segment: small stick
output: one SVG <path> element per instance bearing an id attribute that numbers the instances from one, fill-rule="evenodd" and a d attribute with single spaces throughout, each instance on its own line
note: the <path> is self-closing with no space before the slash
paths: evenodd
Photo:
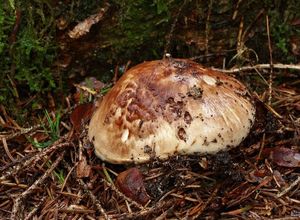
<path id="1" fill-rule="evenodd" d="M 294 187 L 300 183 L 300 176 L 298 176 L 298 177 L 295 181 L 282 191 L 277 194 L 277 196 L 278 198 L 286 194 L 287 193 Z"/>
<path id="2" fill-rule="evenodd" d="M 73 85 L 77 88 L 78 88 L 93 95 L 96 95 L 97 93 L 97 92 L 90 88 L 86 86 L 83 86 L 79 84 L 74 83 Z"/>
<path id="3" fill-rule="evenodd" d="M 232 215 L 234 216 L 239 215 L 246 212 L 247 211 L 248 211 L 253 208 L 252 207 L 251 205 L 247 205 L 241 208 L 226 212 L 221 213 L 221 215 Z"/>
<path id="4" fill-rule="evenodd" d="M 200 208 L 198 212 L 195 216 L 192 217 L 192 219 L 198 219 L 200 215 L 201 215 L 206 208 L 216 196 L 221 186 L 219 183 L 215 188 L 211 195 L 210 196 L 207 200 Z"/>
<path id="5" fill-rule="evenodd" d="M 2 140 L 3 146 L 5 151 L 7 155 L 13 163 L 15 160 L 12 156 L 9 150 L 6 140 L 7 139 L 3 137 Z"/>
<path id="6" fill-rule="evenodd" d="M 0 185 L 8 186 L 12 187 L 21 188 L 25 189 L 28 188 L 28 185 L 17 183 L 12 183 L 8 181 L 2 181 L 1 183 L 0 181 Z"/>
<path id="7" fill-rule="evenodd" d="M 130 59 L 126 64 L 125 69 L 124 67 L 124 72 L 126 72 L 128 70 L 129 66 L 131 63 Z"/>
<path id="8" fill-rule="evenodd" d="M 147 219 L 146 217 L 151 214 L 155 213 L 155 214 L 159 213 L 163 210 L 167 209 L 172 206 L 174 205 L 174 200 L 169 200 L 167 201 L 159 201 L 153 206 L 149 208 L 141 210 L 131 213 L 125 213 L 114 215 L 113 214 L 112 218 L 117 219 L 127 219 L 125 220 L 132 219 Z"/>
<path id="9" fill-rule="evenodd" d="M 273 64 L 272 49 L 270 36 L 269 19 L 268 15 L 266 15 L 266 25 L 267 29 L 268 43 L 269 51 L 270 63 L 270 67 L 269 84 L 269 91 L 268 104 L 271 105 L 272 97 L 272 92 L 273 76 Z"/>
<path id="10" fill-rule="evenodd" d="M 180 15 L 184 5 L 186 4 L 186 0 L 182 3 L 182 4 L 179 9 L 171 26 L 170 32 L 169 33 L 166 38 L 166 44 L 164 50 L 164 55 L 163 53 L 164 58 L 165 56 L 169 51 L 170 49 L 171 39 L 173 35 L 175 28 L 176 25 L 178 21 L 179 15 Z"/>
<path id="11" fill-rule="evenodd" d="M 196 60 L 205 58 L 210 57 L 224 56 L 228 53 L 232 51 L 235 51 L 235 49 L 231 49 L 233 50 L 227 50 L 222 52 L 214 53 L 207 54 L 203 55 L 195 56 L 188 58 L 191 60 Z"/>
<path id="12" fill-rule="evenodd" d="M 21 135 L 30 133 L 31 132 L 34 130 L 35 130 L 41 127 L 41 125 L 35 125 L 37 126 L 33 126 L 28 128 L 20 128 L 20 130 L 19 131 L 15 131 L 10 133 L 11 132 L 0 133 L 0 138 L 6 138 L 6 140 L 9 140 Z"/>
<path id="13" fill-rule="evenodd" d="M 43 183 L 46 179 L 58 165 L 63 158 L 64 154 L 64 152 L 62 152 L 58 157 L 47 171 L 37 180 L 25 191 L 19 196 L 15 199 L 12 211 L 11 218 L 12 219 L 23 219 L 24 217 L 24 206 L 23 202 L 29 194 L 30 194 L 35 190 L 37 189 L 39 185 Z"/>
<path id="14" fill-rule="evenodd" d="M 242 34 L 241 40 L 244 42 L 246 41 L 245 38 L 246 40 L 246 36 L 247 38 L 250 32 L 253 28 L 256 23 L 257 25 L 257 23 L 261 17 L 265 12 L 265 9 L 261 9 L 258 13 L 254 19 L 251 23 L 252 24 L 248 25 L 246 29 Z"/>
<path id="15" fill-rule="evenodd" d="M 15 18 L 16 16 L 14 27 L 13 25 L 13 29 L 9 38 L 9 43 L 12 44 L 16 42 L 17 34 L 19 30 L 21 22 L 21 11 L 20 9 L 16 9 L 15 12 Z"/>
<path id="16" fill-rule="evenodd" d="M 192 198 L 187 196 L 174 193 L 171 193 L 170 195 L 177 198 L 182 198 L 180 199 L 192 202 L 199 203 L 199 200 Z"/>
<path id="17" fill-rule="evenodd" d="M 0 173 L 3 173 L 3 171 L 7 170 L 7 169 L 16 165 L 17 164 L 19 164 L 25 162 L 29 157 L 30 159 L 30 155 L 26 155 L 22 157 L 18 159 L 17 159 L 14 161 L 6 164 L 1 167 L 0 168 Z M 1 175 L 0 178 L 0 183 L 2 179 L 3 179 Z M 18 153 L 17 151 L 18 155 L 20 155 L 19 152 Z"/>
<path id="18" fill-rule="evenodd" d="M 268 176 L 266 177 L 255 187 L 254 187 L 250 190 L 251 191 L 246 193 L 248 194 L 241 196 L 243 197 L 241 197 L 234 201 L 229 203 L 227 206 L 227 208 L 234 206 L 241 203 L 244 200 L 250 196 L 255 192 L 261 188 L 269 183 L 273 178 L 272 176 Z"/>
<path id="19" fill-rule="evenodd" d="M 60 191 L 62 193 L 65 186 L 70 176 L 75 168 L 78 164 L 77 162 L 69 171 L 66 177 L 67 178 L 65 178 Z"/>
<path id="20" fill-rule="evenodd" d="M 57 210 L 60 212 L 68 213 L 77 214 L 91 214 L 95 213 L 95 210 L 86 209 L 74 208 L 70 207 L 72 208 L 62 208 Z"/>
<path id="21" fill-rule="evenodd" d="M 45 156 L 57 150 L 66 147 L 71 146 L 74 144 L 67 142 L 69 143 L 61 143 L 65 138 L 65 136 L 64 136 L 58 140 L 51 146 L 41 151 L 24 162 L 24 163 L 16 165 L 12 170 L 7 172 L 4 175 L 0 176 L 0 182 L 6 179 L 11 176 L 15 175 L 16 174 L 22 169 L 29 166 L 34 166 L 36 163 L 38 161 Z M 21 159 L 20 161 L 22 161 Z"/>
<path id="22" fill-rule="evenodd" d="M 257 165 L 258 161 L 261 159 L 261 155 L 263 151 L 265 144 L 265 133 L 263 133 L 263 136 L 261 141 L 260 148 L 258 155 L 256 159 L 255 165 Z"/>
<path id="23" fill-rule="evenodd" d="M 256 64 L 258 65 L 251 66 L 247 66 L 231 69 L 227 70 L 216 68 L 212 68 L 212 70 L 215 70 L 226 73 L 237 73 L 243 71 L 258 69 L 270 69 L 271 67 L 271 65 L 269 64 Z M 273 64 L 272 67 L 274 69 L 288 69 L 299 70 L 300 72 L 300 65 L 296 65 L 282 64 Z"/>
<path id="24" fill-rule="evenodd" d="M 125 201 L 127 201 L 135 206 L 141 210 L 145 209 L 144 208 L 144 207 L 130 198 L 125 195 L 113 184 L 108 181 L 109 180 L 103 179 L 106 184 L 110 187 L 111 187 L 112 190 L 116 192 L 118 196 L 122 197 Z"/>
<path id="25" fill-rule="evenodd" d="M 5 108 L 1 103 L 0 105 L 0 109 L 3 114 L 4 118 L 5 116 L 6 121 L 10 122 L 14 127 L 13 128 L 21 129 L 21 128 L 17 123 L 17 122 L 10 117 L 7 113 L 6 109 Z M 10 79 L 10 78 L 8 75 L 9 79 Z"/>
<path id="26" fill-rule="evenodd" d="M 213 2 L 213 0 L 210 0 L 209 2 L 207 16 L 205 26 L 205 55 L 207 56 L 209 52 L 208 50 L 209 38 L 210 28 L 209 24 L 211 13 Z"/>
<path id="27" fill-rule="evenodd" d="M 105 220 L 110 220 L 110 219 L 106 212 L 102 206 L 100 202 L 93 193 L 89 190 L 87 185 L 82 179 L 76 178 L 77 181 L 81 187 L 84 191 L 89 196 L 92 201 L 93 205 L 95 205 L 99 212 L 103 214 Z M 65 162 L 64 165 L 71 174 L 72 167 L 71 169 L 71 166 L 69 164 Z"/>
<path id="28" fill-rule="evenodd" d="M 103 207 L 102 206 L 100 202 L 93 193 L 89 190 L 87 185 L 86 185 L 82 179 L 77 179 L 78 182 L 84 190 L 88 195 L 92 201 L 93 203 L 100 212 L 100 214 L 101 212 L 106 220 L 110 220 L 110 219 L 107 214 Z"/>
<path id="29" fill-rule="evenodd" d="M 114 71 L 114 75 L 113 80 L 112 80 L 114 85 L 115 85 L 118 79 L 119 70 L 118 72 L 119 68 L 119 67 L 118 63 L 115 67 Z"/>
<path id="30" fill-rule="evenodd" d="M 42 204 L 43 204 L 47 197 L 45 197 L 41 199 L 38 203 L 29 213 L 25 218 L 24 220 L 28 220 L 33 219 L 33 215 L 39 210 Z"/>

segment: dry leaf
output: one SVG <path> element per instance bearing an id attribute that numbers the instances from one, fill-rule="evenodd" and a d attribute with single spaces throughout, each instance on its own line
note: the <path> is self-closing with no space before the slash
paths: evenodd
<path id="1" fill-rule="evenodd" d="M 70 120 L 74 128 L 75 132 L 75 133 L 79 134 L 82 130 L 85 123 L 90 119 L 92 114 L 94 110 L 94 104 L 90 103 L 85 103 L 87 104 L 82 104 L 77 106 L 73 111 L 70 117 Z"/>
<path id="2" fill-rule="evenodd" d="M 277 183 L 282 187 L 282 186 L 286 186 L 287 184 L 284 179 L 282 175 L 278 170 L 274 170 L 273 172 L 273 176 Z"/>
<path id="3" fill-rule="evenodd" d="M 92 25 L 98 23 L 101 19 L 109 7 L 109 4 L 107 4 L 102 8 L 101 8 L 99 12 L 96 14 L 92 15 L 86 19 L 75 26 L 68 34 L 70 38 L 78 39 L 84 35 L 89 32 Z"/>
<path id="4" fill-rule="evenodd" d="M 89 98 L 90 94 L 95 94 L 105 87 L 105 84 L 98 80 L 94 77 L 88 77 L 82 82 L 78 84 L 74 84 L 76 88 L 76 92 L 73 96 L 76 103 L 77 101 L 77 103 L 81 100 L 86 100 Z"/>
<path id="5" fill-rule="evenodd" d="M 141 173 L 140 172 L 137 168 L 131 168 L 119 174 L 116 181 L 116 184 L 120 190 L 122 192 L 128 197 L 134 200 L 135 201 L 140 203 L 144 205 L 148 202 L 150 198 L 146 191 Z"/>
<path id="6" fill-rule="evenodd" d="M 86 157 L 82 155 L 76 168 L 77 177 L 80 178 L 82 178 L 89 177 L 91 173 L 91 166 L 87 164 Z"/>
<path id="7" fill-rule="evenodd" d="M 274 148 L 270 149 L 265 149 L 267 152 L 268 150 L 270 151 L 269 156 L 272 160 L 275 163 L 280 166 L 287 167 L 300 167 L 300 153 L 299 153 L 294 150 L 288 148 L 282 147 L 276 147 Z"/>
<path id="8" fill-rule="evenodd" d="M 260 168 L 262 169 L 257 170 L 255 169 L 250 172 L 246 177 L 247 181 L 250 182 L 255 183 L 253 182 L 257 182 L 259 183 L 264 180 L 265 177 L 270 175 L 269 171 L 264 167 Z"/>
<path id="9" fill-rule="evenodd" d="M 300 19 L 296 19 L 298 18 L 295 19 L 290 22 L 291 25 L 296 26 L 300 26 Z"/>

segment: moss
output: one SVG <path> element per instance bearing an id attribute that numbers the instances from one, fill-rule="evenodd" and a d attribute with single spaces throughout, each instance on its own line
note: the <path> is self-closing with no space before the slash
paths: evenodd
<path id="1" fill-rule="evenodd" d="M 54 40 L 53 42 L 55 31 L 55 22 L 52 6 L 46 1 L 22 1 L 4 0 L 3 7 L 0 8 L 0 26 L 4 28 L 0 30 L 0 59 L 1 77 L 0 86 L 1 90 L 0 97 L 1 102 L 12 115 L 17 115 L 22 112 L 24 114 L 24 109 L 20 106 L 22 102 L 26 102 L 28 98 L 33 96 L 38 93 L 43 94 L 51 90 L 56 88 L 55 80 L 51 71 L 51 67 L 56 53 L 56 48 Z M 35 105 L 38 100 L 38 98 L 31 103 Z"/>
<path id="2" fill-rule="evenodd" d="M 108 45 L 113 45 L 113 50 L 112 59 L 125 60 L 132 59 L 137 62 L 147 59 L 157 59 L 162 57 L 163 48 L 166 40 L 165 37 L 170 29 L 170 23 L 172 22 L 171 15 L 175 15 L 182 2 L 180 1 L 142 0 L 122 0 L 113 2 L 118 11 L 116 15 L 117 21 L 115 25 L 111 30 L 111 32 L 106 32 L 110 37 L 108 41 Z"/>
<path id="3" fill-rule="evenodd" d="M 278 1 L 265 1 L 265 4 L 268 5 L 267 12 L 269 16 L 270 24 L 271 40 L 275 45 L 273 46 L 274 58 L 281 61 L 287 63 L 292 62 L 296 62 L 295 57 L 292 55 L 291 50 L 290 40 L 293 35 L 297 35 L 297 37 L 300 37 L 297 26 L 296 27 L 291 24 L 294 19 L 299 19 L 300 13 L 299 9 L 300 7 L 300 2 L 295 0 L 282 1 L 276 0 Z"/>

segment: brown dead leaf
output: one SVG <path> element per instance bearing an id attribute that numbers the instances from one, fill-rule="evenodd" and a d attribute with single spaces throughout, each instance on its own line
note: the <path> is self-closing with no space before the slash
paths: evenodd
<path id="1" fill-rule="evenodd" d="M 297 36 L 291 36 L 290 38 L 290 42 L 291 50 L 294 56 L 295 55 L 300 55 L 300 38 Z"/>
<path id="2" fill-rule="evenodd" d="M 116 183 L 117 186 L 120 190 L 122 192 L 128 197 L 134 200 L 135 201 L 145 205 L 150 199 L 149 195 L 148 195 L 144 186 L 143 178 L 140 172 L 137 168 L 131 168 L 119 174 L 117 178 Z"/>
<path id="3" fill-rule="evenodd" d="M 296 110 L 299 111 L 300 111 L 300 101 L 294 104 Z"/>
<path id="4" fill-rule="evenodd" d="M 300 19 L 298 18 L 295 19 L 290 22 L 291 25 L 296 26 L 300 26 Z"/>
<path id="5" fill-rule="evenodd" d="M 84 124 L 90 119 L 93 112 L 94 112 L 94 108 L 95 108 L 93 103 L 86 103 L 77 106 L 72 113 L 70 117 L 70 120 L 74 128 L 76 134 L 77 132 L 77 134 L 81 133 Z"/>
<path id="6" fill-rule="evenodd" d="M 87 164 L 87 162 L 86 157 L 82 155 L 76 168 L 77 177 L 79 178 L 83 178 L 88 177 L 91 175 L 91 166 Z"/>
<path id="7" fill-rule="evenodd" d="M 269 172 L 266 168 L 267 167 L 262 167 L 261 169 L 257 170 L 255 169 L 250 172 L 246 177 L 247 181 L 252 183 L 257 182 L 261 183 L 260 182 L 267 176 L 269 176 L 270 173 Z"/>
<path id="8" fill-rule="evenodd" d="M 274 170 L 273 172 L 273 176 L 275 180 L 277 183 L 278 184 L 281 186 L 286 186 L 287 184 L 283 177 L 283 176 L 278 170 Z"/>
<path id="9" fill-rule="evenodd" d="M 109 8 L 109 4 L 107 4 L 102 8 L 101 8 L 97 14 L 92 15 L 86 19 L 75 26 L 68 34 L 70 38 L 78 39 L 79 38 L 83 36 L 89 32 L 92 25 L 98 23 L 102 18 L 105 13 L 108 9 Z"/>
<path id="10" fill-rule="evenodd" d="M 101 89 L 105 87 L 105 84 L 98 80 L 94 77 L 89 77 L 84 80 L 85 81 L 78 83 L 80 84 L 74 84 L 76 88 L 76 92 L 73 96 L 76 103 L 77 101 L 77 103 L 81 100 L 85 100 L 91 95 L 89 94 L 93 94 L 93 95 L 100 91 Z"/>
<path id="11" fill-rule="evenodd" d="M 265 152 L 270 151 L 269 156 L 272 160 L 275 163 L 280 166 L 287 167 L 300 167 L 300 153 L 299 153 L 294 150 L 288 148 L 282 147 L 274 147 L 276 148 L 271 148 L 265 149 Z"/>

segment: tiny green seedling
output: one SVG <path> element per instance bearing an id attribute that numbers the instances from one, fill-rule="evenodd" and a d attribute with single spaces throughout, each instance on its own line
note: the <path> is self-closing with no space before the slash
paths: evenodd
<path id="1" fill-rule="evenodd" d="M 57 113 L 54 121 L 51 120 L 53 119 L 51 119 L 49 114 L 47 110 L 46 109 L 45 114 L 49 127 L 50 130 L 47 130 L 44 126 L 45 131 L 50 134 L 51 139 L 57 140 L 59 138 L 60 134 L 59 126 L 60 124 L 60 118 L 61 118 L 59 113 Z"/>
<path id="2" fill-rule="evenodd" d="M 45 133 L 49 134 L 50 139 L 48 141 L 42 142 L 41 143 L 36 140 L 32 139 L 33 138 L 28 138 L 29 140 L 35 147 L 40 148 L 45 148 L 49 146 L 59 139 L 60 135 L 59 124 L 60 126 L 60 120 L 61 118 L 59 113 L 57 113 L 54 120 L 52 120 L 47 110 L 46 109 L 45 114 L 48 126 L 46 128 L 45 124 L 42 124 L 42 126 L 44 130 Z"/>
<path id="3" fill-rule="evenodd" d="M 101 89 L 100 93 L 101 95 L 105 95 L 111 88 L 111 84 L 109 87 L 105 87 L 102 89 Z"/>
<path id="4" fill-rule="evenodd" d="M 57 179 L 60 184 L 63 184 L 65 180 L 65 174 L 63 169 L 58 169 L 57 171 L 55 170 L 52 171 L 52 173 Z M 50 161 L 49 159 L 46 163 L 46 165 L 49 169 L 51 167 L 52 163 L 51 159 Z"/>
<path id="5" fill-rule="evenodd" d="M 61 169 L 57 171 L 53 171 L 53 173 L 57 178 L 60 184 L 63 184 L 65 180 L 65 175 L 63 170 Z"/>

